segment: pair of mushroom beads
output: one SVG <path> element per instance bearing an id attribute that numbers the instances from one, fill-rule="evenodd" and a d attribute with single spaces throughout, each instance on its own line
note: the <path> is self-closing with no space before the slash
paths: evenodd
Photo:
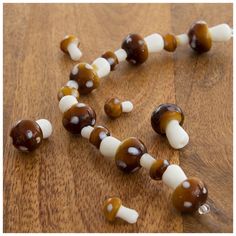
<path id="1" fill-rule="evenodd" d="M 133 110 L 133 106 L 132 102 L 128 101 L 120 101 L 120 99 L 116 97 L 112 97 L 114 98 L 110 98 L 105 102 L 104 109 L 104 110 L 107 116 L 113 119 L 120 117 L 122 113 L 128 113 L 132 111 Z"/>
<path id="2" fill-rule="evenodd" d="M 69 54 L 72 60 L 77 61 L 81 58 L 82 54 L 81 50 L 79 49 L 80 43 L 79 39 L 76 36 L 72 35 L 66 35 L 63 39 L 60 44 L 60 48 L 64 53 Z"/>
<path id="3" fill-rule="evenodd" d="M 80 135 L 83 128 L 87 126 L 94 126 L 96 122 L 96 114 L 94 110 L 89 106 L 88 106 L 83 103 L 79 103 L 77 99 L 73 96 L 72 95 L 63 96 L 59 103 L 59 108 L 62 113 L 63 113 L 63 117 L 62 121 L 63 125 L 67 131 L 73 134 L 77 134 Z"/>
<path id="4" fill-rule="evenodd" d="M 52 133 L 52 126 L 50 122 L 48 120 L 44 119 L 40 119 L 36 121 L 26 120 L 21 120 L 16 123 L 12 128 L 10 132 L 10 136 L 12 140 L 14 147 L 21 151 L 26 152 L 34 151 L 36 149 L 41 145 L 43 139 L 46 139 L 50 137 Z"/>
<path id="5" fill-rule="evenodd" d="M 116 197 L 114 197 L 106 199 L 103 205 L 103 212 L 105 216 L 106 219 L 111 222 L 115 221 L 116 218 L 120 218 L 131 224 L 132 224 L 136 223 L 139 216 L 138 212 L 133 209 L 128 208 L 122 205 L 122 202 L 120 198 Z"/>
<path id="6" fill-rule="evenodd" d="M 155 108 L 151 116 L 151 123 L 153 130 L 157 133 L 161 135 L 166 135 L 167 138 L 170 144 L 173 148 L 178 149 L 182 148 L 187 145 L 189 141 L 189 137 L 185 130 L 182 127 L 184 120 L 184 115 L 181 109 L 181 108 L 174 104 L 170 104 L 166 103 L 168 104 L 162 104 Z"/>

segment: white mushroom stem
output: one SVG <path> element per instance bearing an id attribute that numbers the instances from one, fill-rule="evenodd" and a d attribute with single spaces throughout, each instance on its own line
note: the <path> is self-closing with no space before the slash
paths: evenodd
<path id="1" fill-rule="evenodd" d="M 187 178 L 181 167 L 177 165 L 173 164 L 169 166 L 168 166 L 166 170 L 163 174 L 162 177 L 162 181 L 168 186 L 173 189 L 174 189 L 185 180 L 187 179 Z"/>
<path id="2" fill-rule="evenodd" d="M 82 54 L 81 50 L 79 49 L 77 45 L 78 45 L 76 41 L 76 43 L 73 43 L 73 42 L 69 44 L 67 48 L 69 54 L 72 60 L 77 61 L 81 58 Z"/>
<path id="3" fill-rule="evenodd" d="M 49 138 L 51 135 L 53 130 L 51 122 L 46 119 L 39 119 L 41 120 L 37 120 L 36 122 L 40 127 L 42 131 L 43 137 L 43 139 Z"/>
<path id="4" fill-rule="evenodd" d="M 94 129 L 94 127 L 90 126 L 85 126 L 81 131 L 81 136 L 87 139 L 89 139 L 91 134 Z"/>
<path id="5" fill-rule="evenodd" d="M 122 111 L 122 112 L 127 113 L 131 112 L 133 110 L 133 106 L 132 102 L 128 101 L 125 101 L 121 103 Z"/>
<path id="6" fill-rule="evenodd" d="M 152 156 L 147 153 L 145 153 L 145 155 L 144 153 L 140 159 L 140 165 L 145 168 L 145 169 L 150 170 L 150 169 L 154 162 L 155 164 L 156 160 L 156 159 L 152 157 Z"/>
<path id="7" fill-rule="evenodd" d="M 166 131 L 166 135 L 168 140 L 170 144 L 173 148 L 178 149 L 182 148 L 187 145 L 189 141 L 189 137 L 185 130 L 183 129 L 177 120 L 172 120 L 167 124 Z"/>
<path id="8" fill-rule="evenodd" d="M 164 48 L 164 42 L 163 37 L 159 34 L 155 33 L 153 34 L 152 34 L 144 38 L 145 43 L 146 42 L 149 54 L 150 53 L 159 52 L 163 50 Z"/>
<path id="9" fill-rule="evenodd" d="M 189 43 L 189 39 L 187 34 L 181 34 L 176 36 L 178 46 L 179 45 L 185 45 Z"/>
<path id="10" fill-rule="evenodd" d="M 211 35 L 212 40 L 217 42 L 221 42 L 228 41 L 232 36 L 232 29 L 229 25 L 225 24 L 219 24 L 221 25 L 217 25 L 213 27 L 209 28 L 209 31 Z"/>
<path id="11" fill-rule="evenodd" d="M 132 224 L 136 223 L 139 216 L 138 212 L 132 209 L 125 207 L 122 205 L 121 205 L 117 213 L 116 217 L 120 218 L 126 221 L 131 224 Z"/>
<path id="12" fill-rule="evenodd" d="M 62 113 L 66 112 L 68 110 L 74 105 L 78 103 L 77 99 L 73 96 L 72 95 L 69 95 L 62 97 L 59 103 L 59 108 Z"/>

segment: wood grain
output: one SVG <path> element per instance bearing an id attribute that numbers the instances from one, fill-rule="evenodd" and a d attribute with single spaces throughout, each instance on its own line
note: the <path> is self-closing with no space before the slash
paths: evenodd
<path id="1" fill-rule="evenodd" d="M 133 67 L 124 62 L 110 76 L 103 81 L 100 87 L 89 96 L 81 97 L 82 101 L 94 107 L 97 113 L 97 123 L 105 125 L 112 131 L 113 135 L 122 139 L 131 136 L 135 136 L 143 140 L 151 154 L 157 157 L 166 158 L 181 165 L 188 176 L 198 176 L 207 183 L 209 190 L 209 203 L 213 211 L 208 215 L 204 216 L 195 215 L 191 216 L 178 214 L 171 205 L 171 190 L 162 184 L 151 180 L 144 169 L 132 175 L 125 175 L 116 169 L 114 163 L 109 163 L 86 140 L 68 134 L 63 127 L 56 97 L 58 89 L 67 81 L 70 70 L 75 63 L 61 53 L 58 46 L 61 39 L 65 34 L 72 33 L 79 35 L 81 42 L 81 49 L 84 53 L 83 61 L 90 62 L 108 49 L 113 50 L 117 49 L 125 35 L 131 32 L 147 35 L 156 31 L 162 34 L 169 32 L 184 33 L 195 20 L 204 19 L 211 25 L 225 22 L 232 25 L 232 4 L 4 4 L 4 226 L 4 232 L 232 232 L 232 91 L 232 42 L 215 44 L 209 54 L 197 56 L 187 47 L 180 48 L 174 53 L 163 52 L 150 56 L 147 62 L 139 67 Z M 184 126 L 190 135 L 190 143 L 184 150 L 176 151 L 170 148 L 166 140 L 156 135 L 150 127 L 150 115 L 154 107 L 165 102 L 176 103 L 182 107 L 186 115 Z M 10 128 L 17 120 L 25 118 L 35 119 L 46 118 L 52 121 L 54 128 L 53 136 L 40 147 L 36 152 L 29 155 L 22 154 L 13 148 L 9 135 Z M 141 214 L 137 224 L 130 225 L 118 220 L 114 225 L 106 222 L 100 209 L 105 198 L 114 195 L 120 196 L 125 204 L 135 209 Z M 103 107 L 105 100 L 112 95 L 133 101 L 135 108 L 133 112 L 114 121 L 109 120 L 104 114 Z"/>

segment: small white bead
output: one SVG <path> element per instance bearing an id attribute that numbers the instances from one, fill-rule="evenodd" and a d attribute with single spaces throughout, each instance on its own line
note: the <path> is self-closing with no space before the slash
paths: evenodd
<path id="1" fill-rule="evenodd" d="M 126 60 L 127 56 L 127 54 L 125 50 L 123 49 L 118 49 L 118 50 L 114 52 L 117 57 L 119 63 Z"/>
<path id="2" fill-rule="evenodd" d="M 96 71 L 99 78 L 101 78 L 107 76 L 110 72 L 110 65 L 108 61 L 104 58 L 99 57 L 99 58 L 96 59 L 92 64 L 93 67 Z"/>
<path id="3" fill-rule="evenodd" d="M 140 165 L 145 168 L 145 169 L 150 170 L 150 169 L 154 162 L 155 164 L 156 160 L 156 159 L 152 157 L 152 156 L 147 153 L 146 153 L 144 154 L 143 154 L 140 160 Z"/>
<path id="4" fill-rule="evenodd" d="M 181 34 L 176 36 L 178 46 L 179 45 L 185 45 L 189 43 L 189 39 L 187 34 Z"/>
<path id="5" fill-rule="evenodd" d="M 147 45 L 148 49 L 148 51 L 149 53 L 158 52 L 162 51 L 164 47 L 164 42 L 163 37 L 159 34 L 156 33 L 152 34 L 144 38 L 145 41 Z"/>
<path id="6" fill-rule="evenodd" d="M 73 88 L 78 89 L 78 87 L 79 87 L 77 82 L 73 80 L 69 80 L 66 84 L 66 86 Z"/>
<path id="7" fill-rule="evenodd" d="M 69 95 L 62 97 L 59 103 L 59 108 L 62 113 L 66 112 L 68 110 L 74 105 L 78 103 L 77 99 L 73 96 L 72 95 Z"/>
<path id="8" fill-rule="evenodd" d="M 126 112 L 127 113 L 132 111 L 133 110 L 133 106 L 132 102 L 128 101 L 125 101 L 121 103 L 122 111 L 122 112 Z"/>
<path id="9" fill-rule="evenodd" d="M 111 136 L 107 136 L 109 137 L 104 138 L 101 143 L 100 146 L 100 151 L 103 156 L 111 160 L 113 160 L 115 157 L 116 152 L 121 142 L 121 141 Z"/>
<path id="10" fill-rule="evenodd" d="M 232 29 L 228 26 L 230 25 L 225 24 L 222 24 L 209 28 L 209 31 L 211 35 L 211 37 L 213 41 L 217 41 L 221 42 L 228 41 L 232 36 Z"/>
<path id="11" fill-rule="evenodd" d="M 91 134 L 94 129 L 95 128 L 91 126 L 88 126 L 84 127 L 81 131 L 81 136 L 87 139 L 89 139 Z"/>
<path id="12" fill-rule="evenodd" d="M 44 140 L 45 139 L 50 137 L 52 133 L 53 130 L 51 122 L 46 119 L 40 119 L 36 121 L 36 122 L 40 127 L 42 131 L 43 135 Z"/>
<path id="13" fill-rule="evenodd" d="M 181 183 L 185 180 L 187 179 L 187 178 L 181 167 L 177 165 L 173 164 L 169 166 L 168 166 L 166 170 L 162 176 L 162 180 L 165 184 L 173 189 L 174 189 Z"/>

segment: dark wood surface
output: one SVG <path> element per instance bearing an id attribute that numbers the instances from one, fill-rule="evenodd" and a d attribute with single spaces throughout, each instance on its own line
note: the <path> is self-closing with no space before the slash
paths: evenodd
<path id="1" fill-rule="evenodd" d="M 112 131 L 113 135 L 121 139 L 132 136 L 140 138 L 146 145 L 150 153 L 157 158 L 166 158 L 181 165 L 188 176 L 198 176 L 207 183 L 209 190 L 209 202 L 212 210 L 210 214 L 204 216 L 196 215 L 182 215 L 175 211 L 171 204 L 171 190 L 160 182 L 151 181 L 145 169 L 131 175 L 125 175 L 116 169 L 116 165 L 105 160 L 94 147 L 89 144 L 87 140 L 67 134 L 61 123 L 62 115 L 58 109 L 57 90 L 67 81 L 70 70 L 75 63 L 59 51 L 59 42 L 65 34 L 74 33 L 80 37 L 82 50 L 84 54 L 82 61 L 90 62 L 107 50 L 114 50 L 119 47 L 124 36 L 131 32 L 136 32 L 144 36 L 156 32 L 163 34 L 170 32 L 178 34 L 185 32 L 195 20 L 204 19 L 211 26 L 225 22 L 232 25 L 233 10 L 231 4 L 60 4 L 4 4 L 4 205 L 4 232 L 232 232 L 233 209 L 232 198 L 232 63 L 232 40 L 226 43 L 214 43 L 212 50 L 205 55 L 197 56 L 187 46 L 179 48 L 175 53 L 162 52 L 150 56 L 147 62 L 139 67 L 132 67 L 124 62 L 109 77 L 104 79 L 100 87 L 89 96 L 81 97 L 82 101 L 95 108 L 97 115 L 97 124 L 105 125 Z M 177 103 L 185 112 L 185 128 L 190 136 L 190 144 L 181 151 L 172 150 L 166 140 L 155 134 L 150 126 L 150 116 L 154 107 L 165 102 Z M 52 137 L 43 143 L 37 151 L 29 155 L 22 154 L 13 148 L 8 134 L 12 126 L 17 120 L 25 118 L 32 119 L 46 118 L 52 121 L 54 128 Z M 135 209 L 141 214 L 137 224 L 129 225 L 121 221 L 111 224 L 105 220 L 101 210 L 102 203 L 106 197 L 115 195 L 120 196 L 124 204 Z M 111 96 L 117 96 L 122 99 L 131 100 L 134 104 L 134 111 L 114 121 L 109 120 L 104 114 L 103 107 L 105 100 Z"/>

